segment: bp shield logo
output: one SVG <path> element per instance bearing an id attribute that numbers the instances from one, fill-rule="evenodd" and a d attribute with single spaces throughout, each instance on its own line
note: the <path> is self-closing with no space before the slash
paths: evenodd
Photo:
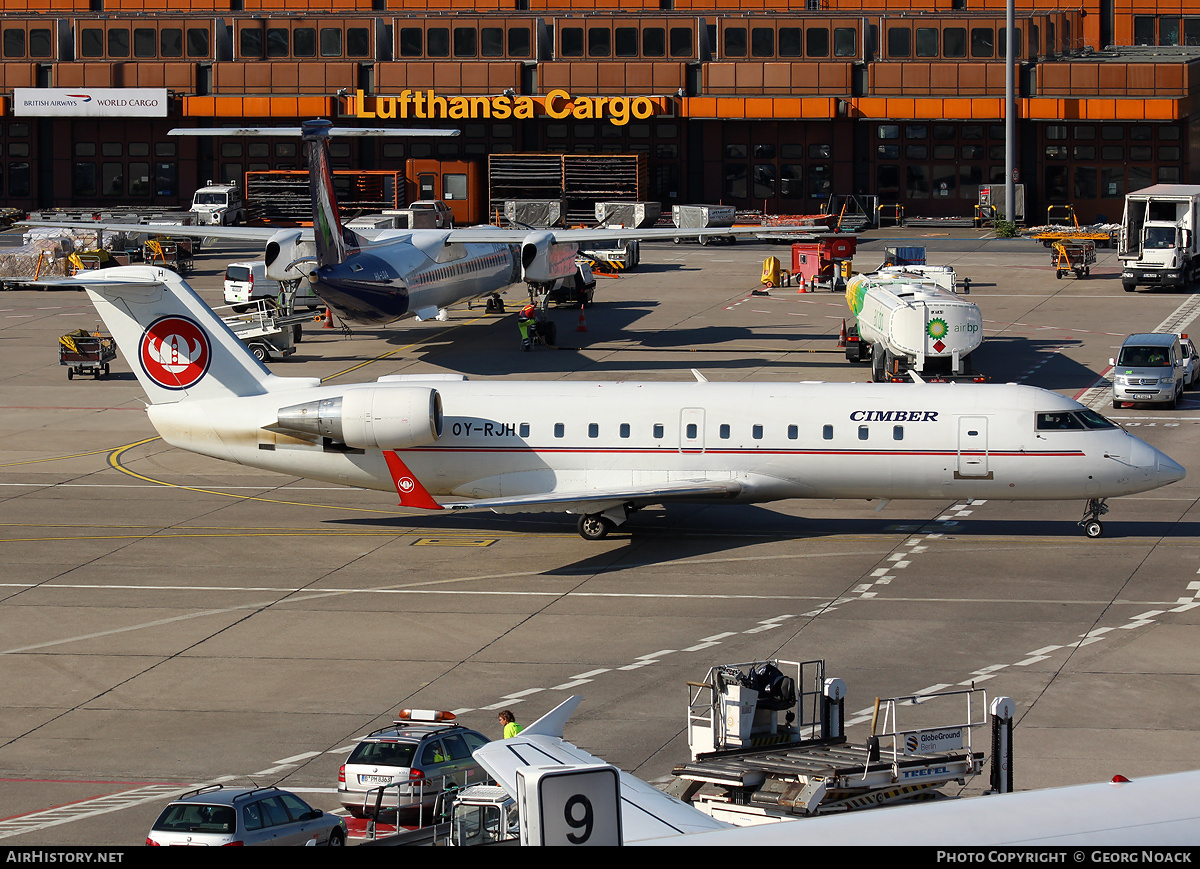
<path id="1" fill-rule="evenodd" d="M 211 349 L 208 336 L 195 322 L 183 316 L 166 316 L 157 320 L 146 329 L 139 343 L 139 361 L 144 371 L 153 382 L 167 390 L 182 390 L 193 386 L 205 376 L 211 361 Z"/>

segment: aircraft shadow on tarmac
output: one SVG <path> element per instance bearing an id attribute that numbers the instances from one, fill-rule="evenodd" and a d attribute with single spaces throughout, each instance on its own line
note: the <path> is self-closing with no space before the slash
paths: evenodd
<path id="1" fill-rule="evenodd" d="M 893 506 L 877 516 L 850 519 L 797 517 L 754 505 L 675 504 L 668 508 L 650 507 L 635 514 L 600 545 L 578 539 L 578 560 L 546 574 L 608 566 L 614 551 L 609 544 L 619 541 L 638 548 L 639 560 L 669 561 L 677 558 L 726 553 L 773 540 L 889 537 L 928 534 L 981 542 L 1000 538 L 1059 539 L 1066 544 L 1076 540 L 1080 545 L 1103 546 L 1106 540 L 1179 538 L 1192 540 L 1200 531 L 1200 523 L 1105 518 L 1103 539 L 1090 541 L 1074 519 L 1002 519 L 938 520 L 927 504 L 911 511 Z M 328 526 L 386 529 L 395 528 L 398 533 L 415 531 L 433 537 L 440 535 L 503 535 L 574 534 L 576 516 L 563 513 L 500 515 L 480 512 L 432 515 L 398 515 L 392 518 L 328 519 Z"/>
<path id="2" fill-rule="evenodd" d="M 386 344 L 402 347 L 421 341 L 412 351 L 421 361 L 471 376 L 495 376 L 581 369 L 596 375 L 632 370 L 628 361 L 609 361 L 578 357 L 581 351 L 599 347 L 604 352 L 618 351 L 622 353 L 679 351 L 679 357 L 637 362 L 638 371 L 686 371 L 697 366 L 706 370 L 756 368 L 790 350 L 793 342 L 821 341 L 835 351 L 835 336 L 800 331 L 788 323 L 786 335 L 747 327 L 717 325 L 670 331 L 639 331 L 635 324 L 660 303 L 651 300 L 600 302 L 584 311 L 586 333 L 577 332 L 579 313 L 575 308 L 551 308 L 550 317 L 557 326 L 557 347 L 539 346 L 527 353 L 522 351 L 515 316 L 499 316 L 469 326 L 475 332 L 469 337 L 451 328 L 431 337 L 419 330 L 438 327 L 434 324 L 408 324 L 393 328 L 385 339 Z M 353 363 L 365 361 L 361 355 L 315 352 L 308 357 L 303 343 L 294 358 Z M 840 351 L 827 354 L 796 356 L 797 365 L 846 365 Z M 329 349 L 328 342 L 318 339 L 308 346 Z M 703 355 L 707 351 L 721 358 L 712 360 Z"/>

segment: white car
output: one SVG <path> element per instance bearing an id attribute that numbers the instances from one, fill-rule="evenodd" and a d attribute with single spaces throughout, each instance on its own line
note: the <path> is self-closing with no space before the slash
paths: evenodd
<path id="1" fill-rule="evenodd" d="M 418 200 L 410 203 L 409 208 L 415 210 L 423 209 L 433 211 L 435 216 L 435 228 L 453 228 L 454 224 L 453 214 L 448 205 L 442 200 L 432 199 L 434 200 Z"/>
<path id="2" fill-rule="evenodd" d="M 217 784 L 192 791 L 171 802 L 159 816 L 146 838 L 146 845 L 167 846 L 345 845 L 347 836 L 345 821 L 342 817 L 315 809 L 291 792 L 274 787 L 252 788 L 227 788 Z"/>
<path id="3" fill-rule="evenodd" d="M 1200 380 L 1200 358 L 1195 345 L 1186 333 L 1180 336 L 1181 353 L 1184 363 L 1184 388 L 1194 388 Z"/>

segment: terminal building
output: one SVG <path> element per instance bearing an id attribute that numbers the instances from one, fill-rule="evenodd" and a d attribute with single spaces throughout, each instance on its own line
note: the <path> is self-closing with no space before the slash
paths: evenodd
<path id="1" fill-rule="evenodd" d="M 971 218 L 982 188 L 1005 182 L 1005 10 L 1003 0 L 478 0 L 465 12 L 455 0 L 68 0 L 43 13 L 30 0 L 0 0 L 0 205 L 18 209 L 180 206 L 208 180 L 245 181 L 246 174 L 305 168 L 295 137 L 170 136 L 176 127 L 292 126 L 315 116 L 352 126 L 456 127 L 457 139 L 348 138 L 331 142 L 335 169 L 402 175 L 411 164 L 425 167 L 403 198 L 444 198 L 462 221 L 494 220 L 487 168 L 502 155 L 634 155 L 637 185 L 619 196 L 673 204 L 720 203 L 772 215 L 813 215 L 848 197 L 859 197 L 883 218 Z M 1090 0 L 1065 8 L 1040 0 L 1017 0 L 1015 27 L 1016 181 L 1022 185 L 1025 223 L 1043 224 L 1048 208 L 1071 205 L 1081 222 L 1119 220 L 1125 193 L 1156 183 L 1200 183 L 1200 0 L 1135 5 L 1127 0 Z"/>

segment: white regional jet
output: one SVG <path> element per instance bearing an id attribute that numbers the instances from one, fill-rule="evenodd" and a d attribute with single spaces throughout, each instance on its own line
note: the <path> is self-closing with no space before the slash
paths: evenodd
<path id="1" fill-rule="evenodd" d="M 307 153 L 314 228 L 277 229 L 254 227 L 197 226 L 169 227 L 169 235 L 265 243 L 266 275 L 276 281 L 294 281 L 307 276 L 314 292 L 345 321 L 382 325 L 407 317 L 429 320 L 454 303 L 489 297 L 489 307 L 504 310 L 499 294 L 520 282 L 530 285 L 532 297 L 540 297 L 560 279 L 576 274 L 575 256 L 581 243 L 618 242 L 627 239 L 673 239 L 681 233 L 675 228 L 618 229 L 504 229 L 491 226 L 446 229 L 384 230 L 351 230 L 341 224 L 333 183 L 328 144 L 329 136 L 458 136 L 458 130 L 433 130 L 334 128 L 328 120 L 316 119 L 295 128 L 181 128 L 170 131 L 175 135 L 212 136 L 300 136 Z M 754 226 L 688 230 L 686 236 L 792 234 L 799 228 Z M 30 220 L 21 225 L 130 232 L 130 223 Z"/>
<path id="2" fill-rule="evenodd" d="M 1183 479 L 1186 471 L 1172 459 L 1070 398 L 1032 387 L 1009 384 L 734 383 L 690 382 L 473 382 L 460 375 L 395 375 L 356 385 L 323 385 L 316 379 L 272 375 L 180 277 L 167 269 L 132 265 L 78 276 L 150 399 L 149 419 L 168 444 L 216 458 L 305 478 L 398 493 L 401 506 L 428 509 L 488 509 L 499 513 L 563 511 L 579 515 L 579 532 L 587 539 L 601 539 L 639 507 L 676 502 L 759 503 L 792 498 L 1086 500 L 1085 531 L 1098 538 L 1107 498 L 1150 490 Z"/>
<path id="3" fill-rule="evenodd" d="M 1112 782 L 873 809 L 744 827 L 727 825 L 621 771 L 619 794 L 622 837 L 625 844 L 706 846 L 851 845 L 917 845 L 966 848 L 993 846 L 1188 846 L 1189 854 L 1200 838 L 1200 770 L 1129 780 L 1116 776 Z M 564 740 L 564 725 L 581 699 L 573 696 L 511 738 L 494 741 L 477 750 L 473 756 L 512 797 L 518 793 L 516 773 L 521 768 L 602 764 L 601 760 Z M 1017 862 L 1016 856 L 1002 851 L 998 859 L 991 855 L 986 862 Z M 1169 854 L 1153 856 L 1153 862 L 1172 862 Z M 540 810 L 548 814 L 556 808 L 543 805 Z"/>

